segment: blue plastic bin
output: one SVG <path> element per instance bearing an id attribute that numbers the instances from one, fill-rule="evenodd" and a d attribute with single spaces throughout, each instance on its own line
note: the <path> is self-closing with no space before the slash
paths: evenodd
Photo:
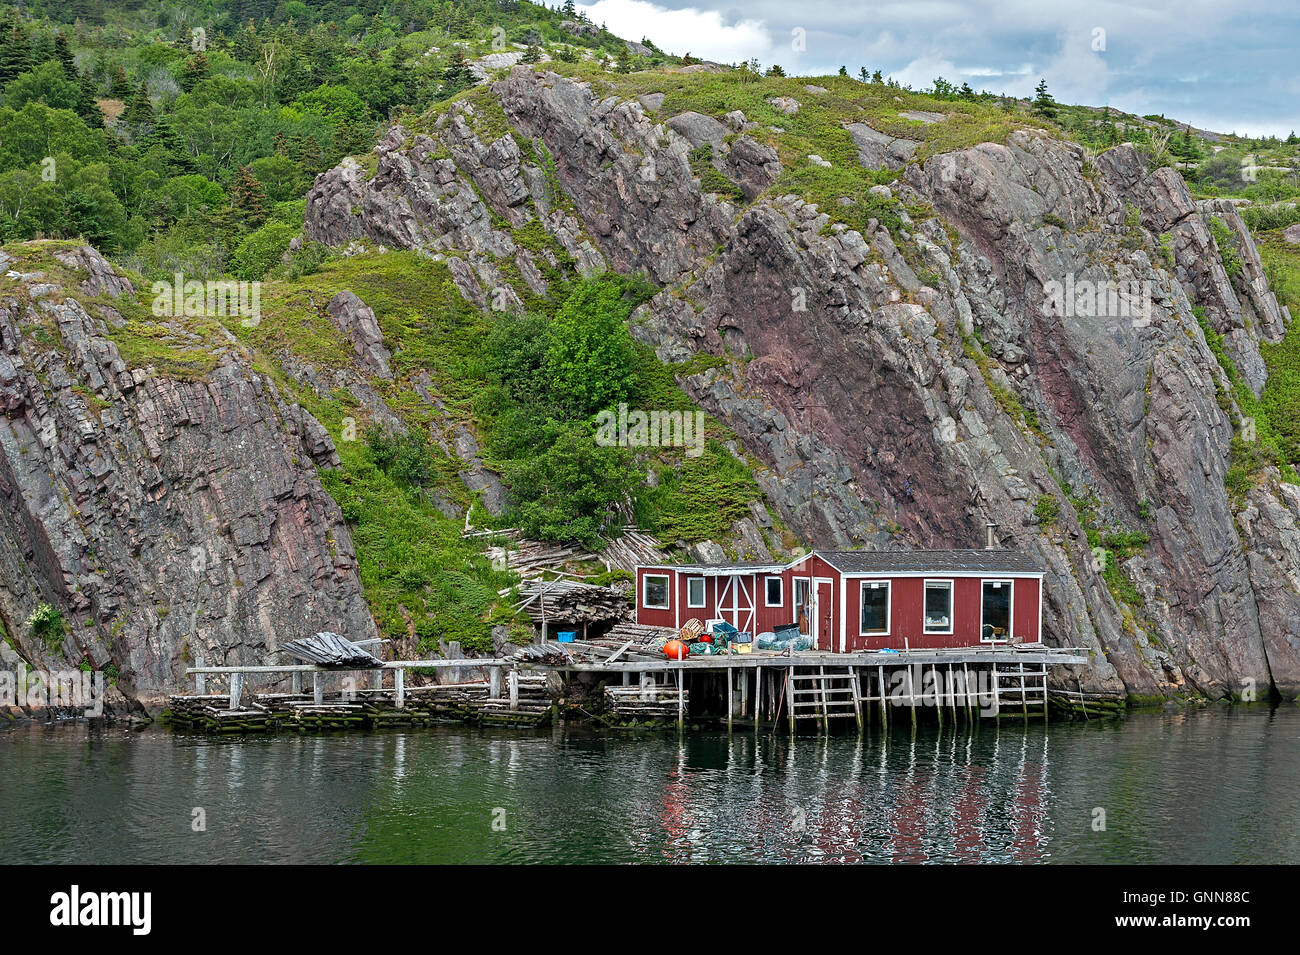
<path id="1" fill-rule="evenodd" d="M 561 631 L 556 634 L 559 643 L 571 643 L 577 638 L 577 631 Z"/>

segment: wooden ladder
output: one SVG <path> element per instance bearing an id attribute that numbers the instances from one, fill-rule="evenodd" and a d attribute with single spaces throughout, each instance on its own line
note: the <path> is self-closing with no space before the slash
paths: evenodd
<path id="1" fill-rule="evenodd" d="M 794 719 L 815 719 L 826 725 L 833 719 L 852 719 L 861 722 L 860 691 L 856 669 L 850 667 L 830 668 L 820 666 L 815 672 L 793 673 L 790 691 L 790 705 Z"/>

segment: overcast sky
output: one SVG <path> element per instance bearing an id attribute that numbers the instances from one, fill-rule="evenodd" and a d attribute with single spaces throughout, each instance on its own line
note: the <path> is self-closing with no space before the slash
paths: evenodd
<path id="1" fill-rule="evenodd" d="M 1111 106 L 1140 115 L 1158 113 L 1216 131 L 1284 135 L 1300 126 L 1300 8 L 1298 0 L 1142 0 L 1121 4 L 1106 0 L 893 0 L 889 2 L 833 2 L 829 0 L 654 0 L 600 0 L 577 4 L 595 22 L 628 39 L 647 37 L 670 52 L 730 63 L 757 57 L 764 67 L 777 62 L 791 75 L 829 74 L 845 64 L 854 75 L 862 65 L 923 89 L 938 76 L 982 90 L 1026 96 L 1042 76 L 1059 101 Z"/>

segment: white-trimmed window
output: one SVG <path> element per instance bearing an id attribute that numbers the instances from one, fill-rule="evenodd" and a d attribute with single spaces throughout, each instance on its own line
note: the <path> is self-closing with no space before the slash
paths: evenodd
<path id="1" fill-rule="evenodd" d="M 928 634 L 950 634 L 954 633 L 953 622 L 953 582 L 949 580 L 926 580 L 924 586 L 924 632 Z"/>
<path id="2" fill-rule="evenodd" d="M 783 592 L 783 578 L 778 576 L 769 576 L 765 578 L 765 607 L 780 607 L 784 605 Z"/>
<path id="3" fill-rule="evenodd" d="M 706 607 L 705 577 L 691 577 L 687 579 L 687 600 L 688 608 L 696 609 Z"/>
<path id="4" fill-rule="evenodd" d="M 1014 581 L 1009 579 L 1003 580 L 983 580 L 981 586 L 981 619 L 980 638 L 982 642 L 1005 642 L 1009 640 L 1012 629 L 1012 623 L 1014 592 Z"/>
<path id="5" fill-rule="evenodd" d="M 793 579 L 794 589 L 794 609 L 797 613 L 810 611 L 810 580 L 806 577 L 797 577 Z"/>
<path id="6" fill-rule="evenodd" d="M 891 596 L 890 581 L 862 581 L 861 589 L 860 635 L 869 636 L 887 635 L 890 630 Z"/>
<path id="7" fill-rule="evenodd" d="M 669 609 L 669 576 L 665 574 L 645 574 L 643 578 L 643 585 L 642 604 L 644 608 L 665 610 Z"/>

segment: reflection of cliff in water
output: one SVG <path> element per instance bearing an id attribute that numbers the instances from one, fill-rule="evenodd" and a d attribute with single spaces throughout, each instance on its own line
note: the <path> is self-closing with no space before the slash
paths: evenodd
<path id="1" fill-rule="evenodd" d="M 0 839 L 16 862 L 599 862 L 767 861 L 778 862 L 1300 862 L 1300 749 L 1300 711 L 1288 706 L 1140 713 L 1121 721 L 1063 724 L 1009 720 L 967 728 L 932 727 L 826 738 L 750 732 L 604 735 L 558 727 L 539 732 L 440 727 L 429 730 L 233 740 L 188 738 L 163 732 L 24 727 L 0 733 Z M 207 832 L 192 830 L 194 809 L 203 808 Z M 1097 811 L 1105 811 L 1105 829 L 1093 829 Z"/>

